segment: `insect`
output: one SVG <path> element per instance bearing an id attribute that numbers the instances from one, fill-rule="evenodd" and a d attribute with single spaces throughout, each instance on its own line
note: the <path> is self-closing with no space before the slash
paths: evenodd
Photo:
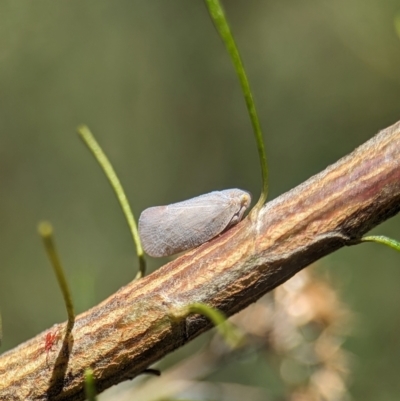
<path id="1" fill-rule="evenodd" d="M 59 329 L 58 329 L 54 332 L 48 332 L 45 337 L 45 344 L 44 349 L 46 352 L 46 362 L 48 366 L 48 361 L 49 353 L 52 349 L 56 342 L 57 341 L 59 340 Z"/>
<path id="2" fill-rule="evenodd" d="M 229 189 L 220 191 L 215 191 L 184 201 L 165 206 L 158 206 L 145 209 L 139 217 L 139 232 L 145 252 L 151 256 L 156 257 L 170 256 L 176 253 L 194 248 L 210 240 L 240 221 L 251 202 L 251 196 L 248 192 L 238 189 Z"/>

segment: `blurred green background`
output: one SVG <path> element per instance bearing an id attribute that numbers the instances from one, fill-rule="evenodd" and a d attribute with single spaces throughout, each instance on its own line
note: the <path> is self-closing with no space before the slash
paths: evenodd
<path id="1" fill-rule="evenodd" d="M 98 303 L 132 279 L 138 268 L 130 235 L 116 199 L 99 168 L 76 134 L 77 124 L 88 124 L 112 161 L 130 199 L 136 217 L 148 206 L 174 202 L 217 189 L 237 187 L 251 191 L 256 199 L 261 185 L 257 153 L 249 121 L 234 70 L 201 0 L 139 1 L 49 1 L 8 0 L 0 3 L 0 297 L 4 335 L 2 353 L 66 318 L 63 302 L 37 232 L 37 223 L 44 218 L 53 222 L 57 243 L 79 313 Z M 400 11 L 398 0 L 281 1 L 231 0 L 224 4 L 250 79 L 264 131 L 270 166 L 270 198 L 276 197 L 332 163 L 400 118 L 400 41 L 393 22 Z M 321 270 L 327 269 L 356 317 L 353 334 L 345 346 L 353 355 L 351 392 L 355 400 L 399 400 L 400 390 L 400 267 L 400 255 L 381 246 L 368 244 L 343 250 L 325 259 Z M 400 239 L 399 216 L 374 231 Z M 148 260 L 152 270 L 166 261 Z M 236 374 L 244 380 L 239 363 Z"/>

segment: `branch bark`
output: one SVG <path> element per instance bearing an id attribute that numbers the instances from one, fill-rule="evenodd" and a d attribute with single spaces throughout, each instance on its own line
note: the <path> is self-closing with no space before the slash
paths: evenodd
<path id="1" fill-rule="evenodd" d="M 400 121 L 380 133 L 350 154 L 299 186 L 267 204 L 259 211 L 253 210 L 245 220 L 217 238 L 165 265 L 152 274 L 138 281 L 133 281 L 97 306 L 78 316 L 70 333 L 60 337 L 46 356 L 45 345 L 47 331 L 0 356 L 0 400 L 84 400 L 83 381 L 85 367 L 91 367 L 94 371 L 98 392 L 124 380 L 131 379 L 142 372 L 151 364 L 211 327 L 210 323 L 202 316 L 194 315 L 178 320 L 173 317 L 182 307 L 195 302 L 203 302 L 222 310 L 228 315 L 234 314 L 280 284 L 311 263 L 343 246 L 356 244 L 365 232 L 397 213 L 400 208 Z M 51 329 L 51 333 L 65 333 L 66 322 Z"/>

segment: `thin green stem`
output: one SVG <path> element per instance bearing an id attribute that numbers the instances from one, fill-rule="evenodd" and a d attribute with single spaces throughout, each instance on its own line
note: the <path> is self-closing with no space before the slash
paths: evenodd
<path id="1" fill-rule="evenodd" d="M 373 242 L 385 245 L 399 252 L 400 252 L 400 242 L 385 236 L 366 236 L 361 239 L 361 242 Z"/>
<path id="2" fill-rule="evenodd" d="M 268 169 L 267 160 L 261 128 L 256 109 L 249 83 L 240 55 L 232 34 L 223 9 L 219 1 L 220 0 L 205 0 L 206 5 L 215 26 L 224 43 L 227 50 L 230 55 L 240 82 L 246 104 L 253 128 L 259 156 L 262 176 L 262 191 L 259 199 L 254 209 L 260 209 L 266 201 L 268 194 Z"/>
<path id="3" fill-rule="evenodd" d="M 67 282 L 66 277 L 59 258 L 55 245 L 53 238 L 53 229 L 50 223 L 46 222 L 41 222 L 38 227 L 39 234 L 42 238 L 46 252 L 49 258 L 63 296 L 68 316 L 68 326 L 72 327 L 75 319 L 75 315 L 73 303 L 71 293 Z"/>
<path id="4" fill-rule="evenodd" d="M 87 401 L 97 401 L 95 384 L 93 373 L 93 370 L 89 368 L 88 367 L 85 371 L 84 376 L 85 379 L 84 383 L 85 393 Z"/>
<path id="5" fill-rule="evenodd" d="M 243 338 L 242 334 L 238 331 L 236 327 L 229 322 L 224 314 L 220 311 L 205 304 L 201 303 L 192 303 L 187 308 L 188 313 L 195 313 L 203 315 L 210 319 L 226 342 L 233 348 L 237 347 L 243 342 Z"/>
<path id="6" fill-rule="evenodd" d="M 78 133 L 93 155 L 103 170 L 115 193 L 120 204 L 131 232 L 136 249 L 137 256 L 139 261 L 139 271 L 136 278 L 140 278 L 145 275 L 146 267 L 146 263 L 142 246 L 134 217 L 127 198 L 123 188 L 111 164 L 93 135 L 87 126 L 81 125 L 83 126 L 78 127 Z"/>

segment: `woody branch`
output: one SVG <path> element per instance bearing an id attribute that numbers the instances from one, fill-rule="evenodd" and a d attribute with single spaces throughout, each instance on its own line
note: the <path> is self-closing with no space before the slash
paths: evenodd
<path id="1" fill-rule="evenodd" d="M 397 213 L 400 208 L 400 121 L 380 133 L 350 154 L 294 189 L 267 204 L 259 211 L 254 210 L 244 221 L 217 238 L 165 265 L 147 277 L 129 284 L 95 307 L 77 317 L 72 332 L 53 347 L 47 363 L 44 348 L 46 333 L 41 334 L 0 356 L 0 399 L 15 400 L 84 400 L 83 381 L 85 368 L 91 367 L 94 371 L 98 392 L 137 375 L 151 364 L 210 328 L 210 324 L 205 318 L 195 315 L 179 320 L 173 318 L 181 308 L 195 302 L 202 302 L 222 310 L 228 315 L 234 314 L 280 284 L 311 263 L 343 246 L 356 244 L 365 232 Z M 64 333 L 65 322 L 52 329 Z"/>

